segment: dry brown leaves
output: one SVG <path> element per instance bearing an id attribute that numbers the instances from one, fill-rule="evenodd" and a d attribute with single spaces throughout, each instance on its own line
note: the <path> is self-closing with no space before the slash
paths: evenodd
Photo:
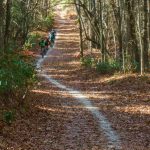
<path id="1" fill-rule="evenodd" d="M 43 65 L 43 69 L 47 70 L 47 73 L 67 86 L 80 90 L 89 97 L 94 105 L 99 108 L 112 124 L 113 127 L 121 137 L 122 145 L 124 150 L 146 150 L 150 149 L 150 74 L 145 77 L 140 77 L 136 74 L 118 75 L 111 76 L 109 75 L 101 75 L 90 69 L 86 69 L 81 66 L 79 61 L 79 57 L 77 57 L 79 49 L 78 46 L 78 37 L 74 22 L 72 21 L 64 23 L 58 21 L 56 26 L 60 29 L 61 35 L 57 40 L 56 47 L 51 53 Z M 29 96 L 31 108 L 29 112 L 18 116 L 15 122 L 10 126 L 5 126 L 2 133 L 0 133 L 0 149 L 17 150 L 69 150 L 73 149 L 88 150 L 102 150 L 106 149 L 107 142 L 103 135 L 98 130 L 97 124 L 91 114 L 84 109 L 82 105 L 78 103 L 64 91 L 61 91 L 43 79 L 39 77 L 39 84 L 31 92 Z"/>

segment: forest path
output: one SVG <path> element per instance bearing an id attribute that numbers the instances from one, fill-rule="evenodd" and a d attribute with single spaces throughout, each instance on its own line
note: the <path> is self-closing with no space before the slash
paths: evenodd
<path id="1" fill-rule="evenodd" d="M 95 70 L 85 68 L 80 65 L 80 60 L 78 56 L 79 52 L 79 37 L 78 30 L 76 27 L 75 20 L 68 19 L 63 13 L 62 9 L 57 9 L 56 23 L 57 37 L 55 47 L 49 51 L 44 59 L 41 58 L 37 63 L 37 67 L 41 67 L 42 70 L 39 70 L 39 82 L 35 88 L 28 94 L 29 104 L 31 107 L 30 111 L 24 112 L 18 115 L 12 125 L 3 129 L 3 135 L 0 135 L 0 150 L 57 150 L 114 150 L 118 149 L 127 150 L 149 150 L 150 146 L 149 105 L 150 96 L 149 92 L 150 86 L 146 81 L 141 85 L 138 77 L 136 81 L 134 76 L 127 78 L 124 76 L 115 76 L 101 75 L 95 72 Z"/>
<path id="2" fill-rule="evenodd" d="M 61 102 L 62 108 L 66 109 L 68 123 L 64 124 L 64 133 L 62 136 L 61 141 L 62 145 L 61 149 L 101 149 L 121 149 L 119 137 L 116 132 L 112 129 L 111 124 L 99 110 L 98 108 L 94 106 L 88 98 L 79 91 L 73 89 L 68 87 L 66 83 L 62 84 L 62 80 L 65 80 L 64 75 L 66 72 L 66 76 L 74 67 L 71 65 L 79 65 L 73 63 L 73 58 L 79 46 L 79 36 L 77 30 L 75 30 L 75 21 L 65 18 L 62 14 L 56 17 L 56 24 L 57 36 L 55 45 L 54 49 L 49 51 L 45 59 L 40 58 L 36 66 L 42 67 L 42 71 L 38 74 L 48 80 L 52 84 L 60 89 L 59 93 L 63 93 Z M 71 74 L 67 76 L 69 77 L 71 82 L 74 80 L 70 78 L 75 75 Z M 65 100 L 63 99 L 64 95 L 68 98 Z"/>
<path id="3" fill-rule="evenodd" d="M 61 15 L 56 17 L 57 38 L 56 39 L 55 47 L 49 51 L 45 57 L 38 60 L 37 65 L 38 70 L 39 82 L 37 86 L 30 92 L 29 97 L 30 105 L 32 108 L 30 112 L 24 115 L 20 114 L 20 118 L 18 117 L 14 123 L 10 127 L 6 128 L 3 132 L 4 136 L 0 137 L 0 149 L 15 150 L 85 150 L 103 150 L 120 149 L 120 141 L 118 136 L 115 131 L 111 128 L 110 124 L 106 118 L 99 112 L 98 108 L 94 107 L 88 97 L 84 96 L 80 90 L 74 90 L 75 85 L 78 85 L 73 81 L 83 81 L 78 78 L 74 72 L 76 72 L 76 67 L 80 66 L 78 58 L 76 60 L 76 55 L 79 49 L 79 38 L 78 31 L 76 27 L 75 21 L 65 18 L 64 19 Z"/>

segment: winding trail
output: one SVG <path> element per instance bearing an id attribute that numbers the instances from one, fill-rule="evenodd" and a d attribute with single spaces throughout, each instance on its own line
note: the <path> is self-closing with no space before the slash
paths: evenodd
<path id="1" fill-rule="evenodd" d="M 53 78 L 53 74 L 52 76 L 50 70 L 52 69 L 50 65 L 51 63 L 55 63 L 58 57 L 58 59 L 69 59 L 64 57 L 60 54 L 59 49 L 68 49 L 68 46 L 63 45 L 63 42 L 71 42 L 73 41 L 69 38 L 78 38 L 78 34 L 74 34 L 72 30 L 76 27 L 75 26 L 74 21 L 65 19 L 60 16 L 58 16 L 56 20 L 57 28 L 57 34 L 56 43 L 54 49 L 49 50 L 47 54 L 44 59 L 40 58 L 37 63 L 37 68 L 42 68 L 42 70 L 39 70 L 39 75 L 49 81 L 49 85 L 50 84 L 59 88 L 61 93 L 62 92 L 62 90 L 65 95 L 70 95 L 76 106 L 80 105 L 81 108 L 82 106 L 82 111 L 81 109 L 80 114 L 81 115 L 77 114 L 77 115 L 76 119 L 74 116 L 66 126 L 65 132 L 63 137 L 62 138 L 62 142 L 64 139 L 64 143 L 61 145 L 63 145 L 67 146 L 59 149 L 87 149 L 87 144 L 84 145 L 84 140 L 87 140 L 87 143 L 93 142 L 92 143 L 93 146 L 89 149 L 114 149 L 118 150 L 122 149 L 121 146 L 121 142 L 118 134 L 111 126 L 111 124 L 107 119 L 100 111 L 98 107 L 94 106 L 90 100 L 83 93 L 78 90 L 73 89 L 75 88 L 70 88 L 69 86 L 65 85 L 58 80 Z M 92 114 L 93 120 L 93 121 L 97 127 L 96 136 L 95 133 L 91 130 L 93 130 L 87 123 L 88 117 L 82 118 L 85 114 L 85 112 L 88 113 Z M 72 104 L 69 100 L 66 104 L 62 102 L 64 107 L 69 107 L 73 108 Z M 99 143 L 99 139 L 95 139 L 93 138 L 89 140 L 87 137 L 89 136 L 88 134 L 93 137 L 97 137 L 101 139 L 102 139 L 103 142 Z M 74 110 L 74 114 L 78 113 L 79 112 L 75 111 Z M 78 42 L 77 41 L 76 46 L 78 46 Z M 96 147 L 92 147 L 95 145 L 96 145 Z M 100 143 L 101 147 L 99 145 Z M 63 76 L 62 79 L 63 81 Z M 87 130 L 86 132 L 84 131 Z"/>
<path id="2" fill-rule="evenodd" d="M 65 11 L 58 7 L 56 10 L 56 21 L 55 26 L 57 30 L 57 38 L 54 48 L 49 50 L 47 54 L 43 59 L 39 57 L 37 64 L 38 78 L 38 82 L 28 94 L 26 101 L 28 105 L 17 114 L 15 120 L 11 126 L 5 126 L 0 134 L 0 150 L 80 150 L 149 150 L 150 148 L 149 104 L 150 94 L 149 95 L 150 81 L 142 77 L 139 83 L 139 78 L 135 78 L 135 75 L 129 76 L 124 76 L 120 78 L 120 75 L 115 76 L 102 76 L 95 72 L 95 70 L 82 67 L 80 62 L 79 53 L 79 35 L 75 20 L 69 18 L 65 13 Z M 48 33 L 44 33 L 45 36 Z"/>

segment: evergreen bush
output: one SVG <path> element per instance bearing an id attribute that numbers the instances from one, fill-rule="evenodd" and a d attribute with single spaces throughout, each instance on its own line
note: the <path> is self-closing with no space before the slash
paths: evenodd
<path id="1" fill-rule="evenodd" d="M 10 91 L 17 92 L 28 87 L 30 85 L 34 83 L 35 79 L 35 71 L 34 67 L 30 62 L 26 62 L 22 59 L 21 55 L 13 53 L 14 52 L 8 52 L 10 53 L 6 55 L 1 58 L 0 59 L 0 93 L 6 93 Z"/>
<path id="2" fill-rule="evenodd" d="M 81 59 L 81 63 L 83 66 L 91 68 L 94 64 L 94 58 L 90 57 L 86 57 Z"/>
<path id="3" fill-rule="evenodd" d="M 108 62 L 109 61 L 105 62 L 100 62 L 99 60 L 96 64 L 96 70 L 101 73 L 103 74 L 112 73 L 116 72 L 117 71 L 121 70 L 121 65 L 118 61 L 114 61 Z"/>

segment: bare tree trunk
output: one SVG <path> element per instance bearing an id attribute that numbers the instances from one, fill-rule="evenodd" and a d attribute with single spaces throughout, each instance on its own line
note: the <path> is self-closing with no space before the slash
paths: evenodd
<path id="1" fill-rule="evenodd" d="M 137 22 L 138 26 L 138 34 L 139 36 L 138 35 L 139 39 L 140 55 L 140 67 L 141 75 L 143 75 L 144 71 L 144 63 L 143 58 L 144 60 L 143 55 L 143 44 L 142 40 L 141 27 L 141 17 L 140 4 L 139 0 L 138 1 L 138 18 Z"/>
<path id="2" fill-rule="evenodd" d="M 10 35 L 9 30 L 11 19 L 11 8 L 12 0 L 7 0 L 6 5 L 6 21 L 5 28 L 4 41 L 4 47 L 5 51 L 6 51 L 8 47 L 9 37 L 9 33 Z"/>
<path id="3" fill-rule="evenodd" d="M 140 59 L 138 45 L 137 47 L 138 43 L 136 36 L 136 31 L 135 20 L 134 9 L 135 5 L 134 0 L 126 0 L 127 7 L 128 13 L 128 33 L 129 39 L 128 43 L 129 47 L 128 51 L 129 49 L 129 53 L 131 56 L 131 60 L 135 60 L 138 63 L 140 63 Z"/>
<path id="4" fill-rule="evenodd" d="M 80 55 L 82 59 L 83 57 L 83 40 L 82 29 L 83 31 L 82 27 L 81 14 L 81 9 L 79 5 L 78 7 L 79 3 L 79 0 L 77 3 L 77 0 L 74 0 L 74 1 L 76 8 L 77 13 L 79 17 L 78 16 L 79 23 L 80 37 Z"/>
<path id="5" fill-rule="evenodd" d="M 0 3 L 0 50 L 3 50 L 4 46 L 4 38 L 3 40 L 4 36 L 4 11 L 3 4 L 3 0 L 1 0 Z"/>
<path id="6" fill-rule="evenodd" d="M 99 1 L 100 5 L 99 3 L 100 15 L 100 38 L 101 36 L 100 41 L 101 48 L 102 56 L 102 62 L 105 62 L 105 51 L 104 42 L 103 29 L 103 4 L 102 0 Z"/>
<path id="7" fill-rule="evenodd" d="M 143 36 L 144 46 L 143 44 L 144 48 L 144 59 L 145 69 L 148 69 L 149 65 L 148 54 L 148 45 L 150 41 L 149 42 L 148 35 L 148 0 L 144 0 L 144 38 Z"/>

